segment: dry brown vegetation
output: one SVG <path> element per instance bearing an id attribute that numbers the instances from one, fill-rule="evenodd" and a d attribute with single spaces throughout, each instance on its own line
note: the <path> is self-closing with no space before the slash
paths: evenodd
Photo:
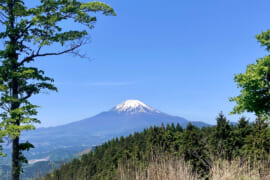
<path id="1" fill-rule="evenodd" d="M 117 172 L 117 179 L 122 180 L 193 180 L 206 179 L 204 178 L 199 178 L 195 172 L 192 172 L 192 167 L 181 158 L 177 158 L 152 158 L 152 160 L 147 167 L 139 169 L 134 166 L 130 163 L 119 164 Z M 240 159 L 230 161 L 223 160 L 218 160 L 214 161 L 210 170 L 209 177 L 210 180 L 270 180 L 269 161 L 262 163 L 253 164 L 252 169 L 249 162 L 243 163 Z"/>
<path id="2" fill-rule="evenodd" d="M 118 177 L 117 179 L 122 180 L 197 180 L 196 176 L 193 172 L 192 174 L 192 169 L 189 164 L 185 163 L 184 160 L 177 158 L 163 158 L 165 159 L 159 158 L 153 158 L 153 159 L 146 168 L 142 169 L 135 168 L 130 164 L 120 164 L 117 171 Z"/>
<path id="3" fill-rule="evenodd" d="M 252 168 L 249 162 L 241 163 L 240 160 L 227 161 L 225 160 L 218 160 L 214 162 L 210 171 L 210 179 L 213 180 L 264 180 L 270 180 L 269 168 L 269 164 L 262 163 L 258 163 L 254 164 L 253 162 L 253 166 Z"/>

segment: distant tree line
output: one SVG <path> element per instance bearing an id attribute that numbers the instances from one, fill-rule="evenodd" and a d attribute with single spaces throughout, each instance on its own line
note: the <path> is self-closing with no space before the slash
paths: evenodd
<path id="1" fill-rule="evenodd" d="M 201 178 L 205 179 L 209 176 L 209 172 L 214 161 L 218 159 L 231 161 L 232 160 L 238 158 L 244 163 L 249 163 L 251 168 L 258 162 L 267 166 L 269 171 L 270 149 L 270 130 L 267 120 L 263 118 L 258 118 L 253 122 L 249 122 L 244 116 L 239 120 L 237 124 L 231 124 L 221 112 L 217 118 L 217 123 L 215 126 L 199 128 L 189 123 L 184 130 L 179 124 L 176 125 L 172 124 L 159 127 L 155 126 L 145 130 L 140 133 L 135 133 L 126 137 L 115 138 L 97 147 L 87 155 L 83 155 L 80 159 L 74 159 L 71 163 L 65 164 L 59 169 L 50 174 L 47 174 L 44 180 L 57 180 L 61 179 L 70 180 L 75 180 L 79 179 L 84 180 L 94 179 L 98 180 L 103 179 L 116 179 L 116 170 L 120 164 L 132 164 L 136 168 L 146 168 L 149 162 L 153 156 L 158 155 L 162 152 L 168 156 L 180 157 L 190 164 L 192 168 Z"/>

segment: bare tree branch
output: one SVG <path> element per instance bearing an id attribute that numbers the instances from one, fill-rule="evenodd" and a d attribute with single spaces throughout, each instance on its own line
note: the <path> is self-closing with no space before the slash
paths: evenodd
<path id="1" fill-rule="evenodd" d="M 4 24 L 8 17 L 2 12 L 0 10 L 0 19 L 1 17 L 0 21 L 3 25 Z"/>
<path id="2" fill-rule="evenodd" d="M 24 31 L 27 32 L 33 25 L 33 23 L 32 22 L 28 22 L 29 24 L 25 27 Z M 25 35 L 22 31 L 18 36 L 17 36 L 16 40 L 17 38 L 17 40 L 21 38 Z M 24 39 L 20 42 L 22 42 L 26 39 Z"/>
<path id="3" fill-rule="evenodd" d="M 4 13 L 0 11 L 0 15 L 7 19 L 8 19 L 8 16 L 4 14 Z"/>
<path id="4" fill-rule="evenodd" d="M 33 93 L 32 92 L 28 92 L 30 93 L 27 93 L 27 95 L 23 97 L 21 97 L 21 100 L 26 100 L 31 97 Z"/>
<path id="5" fill-rule="evenodd" d="M 29 62 L 33 60 L 37 57 L 52 56 L 60 55 L 68 53 L 77 53 L 74 51 L 83 45 L 83 42 L 82 41 L 78 43 L 79 44 L 74 45 L 70 48 L 63 51 L 57 52 L 48 53 L 44 53 L 40 54 L 40 50 L 41 48 L 40 46 L 36 53 L 33 52 L 32 55 L 29 56 L 23 59 L 18 65 L 19 66 L 23 65 L 24 63 Z"/>
<path id="6" fill-rule="evenodd" d="M 69 49 L 59 52 L 50 53 L 36 54 L 34 57 L 51 56 L 49 55 L 60 55 L 71 52 L 80 47 L 82 44 L 78 44 L 80 45 L 77 45 Z"/>
<path id="7" fill-rule="evenodd" d="M 202 159 L 198 154 L 198 153 L 192 150 L 191 153 L 191 154 L 199 160 L 205 165 L 206 165 L 209 170 L 211 167 L 211 163 L 206 160 L 207 159 Z"/>
<path id="8" fill-rule="evenodd" d="M 5 22 L 1 16 L 0 17 L 0 21 L 3 25 L 4 23 Z M 2 19 L 1 20 L 1 18 L 2 18 Z"/>
<path id="9" fill-rule="evenodd" d="M 10 107 L 6 104 L 1 104 L 1 108 L 5 111 L 9 112 L 10 111 Z"/>

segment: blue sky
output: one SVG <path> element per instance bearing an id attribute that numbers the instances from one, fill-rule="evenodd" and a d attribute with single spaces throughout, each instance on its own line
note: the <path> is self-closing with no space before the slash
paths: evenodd
<path id="1" fill-rule="evenodd" d="M 37 59 L 35 65 L 45 70 L 46 74 L 54 78 L 59 90 L 58 94 L 53 92 L 40 94 L 32 99 L 34 103 L 41 106 L 38 117 L 42 122 L 41 126 L 54 126 L 80 120 L 110 109 L 114 106 L 128 99 L 138 99 L 154 108 L 169 114 L 181 116 L 189 120 L 202 121 L 213 124 L 218 113 L 222 110 L 227 116 L 232 109 L 235 103 L 229 102 L 229 97 L 235 96 L 240 93 L 233 81 L 234 73 L 244 72 L 247 65 L 255 62 L 255 60 L 267 54 L 259 45 L 254 37 L 258 33 L 269 28 L 269 21 L 270 13 L 269 8 L 270 2 L 265 0 L 258 1 L 246 0 L 228 0 L 224 1 L 210 0 L 200 1 L 192 0 L 186 1 L 172 0 L 168 1 L 150 0 L 113 0 L 105 2 L 112 6 L 118 14 L 115 18 L 98 15 L 98 21 L 95 28 L 90 33 L 92 41 L 80 50 L 86 53 L 89 59 L 82 59 L 68 55 Z M 228 116 L 230 120 L 237 121 L 240 116 Z M 67 24 L 65 28 L 72 28 Z M 247 116 L 253 118 L 252 114 Z"/>

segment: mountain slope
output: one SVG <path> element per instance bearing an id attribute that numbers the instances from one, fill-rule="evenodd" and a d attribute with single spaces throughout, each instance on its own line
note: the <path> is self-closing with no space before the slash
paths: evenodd
<path id="1" fill-rule="evenodd" d="M 228 126 L 230 122 L 223 118 L 223 123 L 219 123 L 215 126 L 200 129 L 190 124 L 184 129 L 178 126 L 169 125 L 165 127 L 151 127 L 139 133 L 135 133 L 125 137 L 116 138 L 104 143 L 88 153 L 83 155 L 80 159 L 75 159 L 71 162 L 63 165 L 52 173 L 45 176 L 44 180 L 55 180 L 62 179 L 66 180 L 81 179 L 88 179 L 95 180 L 106 179 L 115 180 L 122 179 L 135 180 L 139 179 L 150 180 L 155 180 L 196 179 L 269 179 L 270 172 L 269 161 L 269 144 L 265 144 L 260 146 L 254 146 L 254 137 L 265 142 L 270 142 L 270 133 L 265 132 L 270 130 L 266 122 L 264 128 L 257 122 L 249 124 L 247 120 L 243 120 L 235 126 Z M 187 178 L 188 174 L 194 176 L 191 178 Z M 221 137 L 220 132 L 225 132 Z M 152 166 L 153 163 L 159 166 Z M 182 166 L 178 166 L 179 161 Z"/>
<path id="2" fill-rule="evenodd" d="M 47 128 L 39 128 L 33 131 L 23 132 L 21 139 L 23 141 L 28 141 L 34 144 L 35 148 L 28 152 L 24 153 L 30 162 L 35 162 L 38 160 L 44 160 L 44 158 L 49 157 L 47 162 L 41 162 L 41 164 L 52 163 L 58 166 L 74 155 L 86 149 L 91 148 L 113 138 L 121 136 L 126 136 L 136 131 L 139 132 L 154 125 L 159 126 L 173 123 L 176 125 L 178 122 L 183 128 L 190 122 L 183 118 L 166 114 L 152 108 L 137 100 L 128 100 L 116 106 L 110 110 L 89 118 L 83 120 L 60 126 Z M 201 122 L 191 122 L 198 127 L 205 126 L 209 126 L 208 124 Z M 5 159 L 0 159 L 1 162 L 0 169 L 7 165 L 9 161 L 2 161 Z M 10 149 L 5 148 L 10 159 L 11 155 Z M 27 170 L 27 174 L 31 174 L 28 170 L 35 169 L 33 168 L 27 169 Z M 31 167 L 36 167 L 34 163 Z M 36 163 L 38 167 L 40 163 Z M 40 172 L 44 172 L 41 169 Z"/>
<path id="3" fill-rule="evenodd" d="M 89 146 L 101 143 L 113 137 L 121 135 L 127 135 L 135 131 L 140 131 L 148 127 L 156 125 L 159 126 L 163 123 L 164 125 L 173 123 L 176 125 L 178 122 L 183 128 L 187 125 L 189 121 L 181 117 L 173 116 L 163 113 L 152 108 L 137 100 L 128 100 L 116 106 L 109 111 L 101 113 L 93 117 L 89 118 L 83 120 L 60 126 L 47 128 L 41 128 L 34 131 L 27 132 L 23 137 L 24 140 L 28 140 L 34 144 L 37 147 L 53 146 L 54 148 L 74 146 L 83 146 L 81 145 Z M 194 125 L 203 126 L 207 126 L 209 125 L 202 122 L 194 122 Z"/>

